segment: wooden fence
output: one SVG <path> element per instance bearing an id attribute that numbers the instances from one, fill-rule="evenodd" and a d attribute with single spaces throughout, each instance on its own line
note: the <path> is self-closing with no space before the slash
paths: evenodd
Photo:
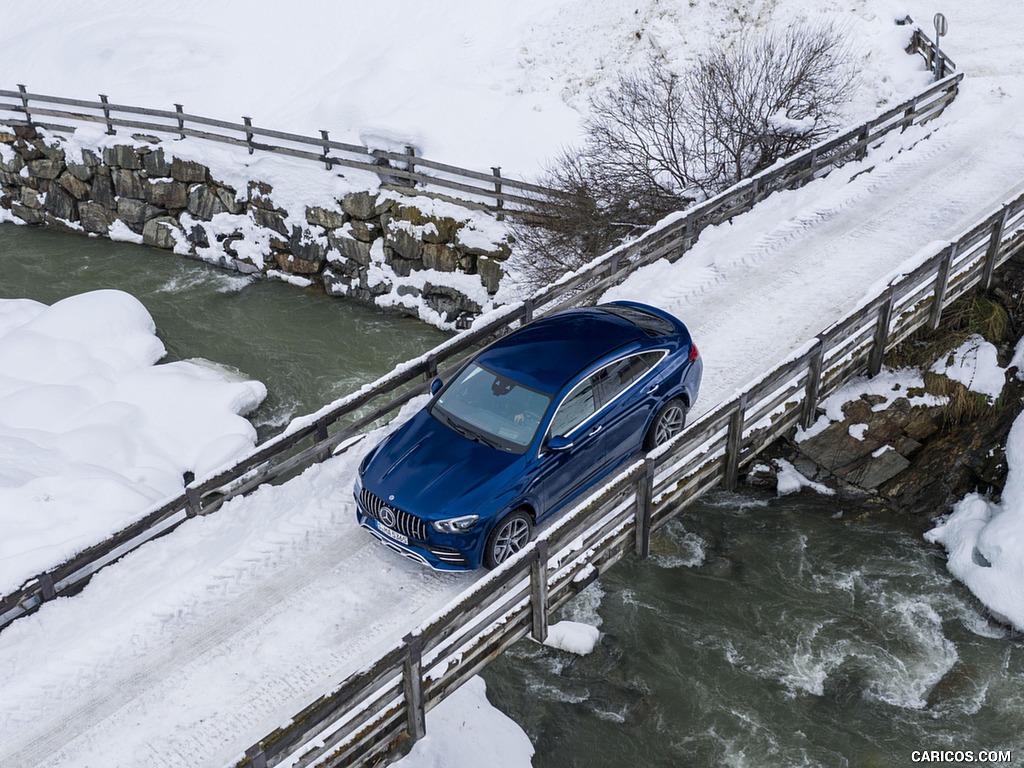
<path id="1" fill-rule="evenodd" d="M 593 300 L 636 269 L 662 258 L 677 260 L 691 247 L 703 229 L 743 213 L 774 191 L 796 188 L 852 160 L 864 160 L 870 148 L 890 134 L 935 118 L 955 97 L 963 74 L 954 74 L 931 85 L 912 98 L 847 131 L 806 150 L 663 222 L 634 242 L 608 252 L 577 272 L 571 273 L 526 300 L 497 309 L 477 321 L 473 326 L 418 358 L 402 364 L 377 381 L 307 417 L 295 421 L 284 434 L 267 441 L 237 463 L 188 485 L 181 495 L 154 507 L 126 528 L 23 584 L 19 589 L 0 598 L 0 629 L 57 596 L 74 594 L 85 586 L 92 574 L 150 540 L 166 534 L 191 517 L 216 511 L 225 500 L 253 491 L 257 486 L 291 474 L 312 462 L 325 459 L 423 391 L 442 365 L 453 365 L 462 356 L 533 318 L 535 313 L 552 311 Z"/>
<path id="2" fill-rule="evenodd" d="M 562 193 L 542 186 L 502 175 L 500 166 L 495 166 L 487 173 L 442 163 L 418 156 L 412 146 L 406 146 L 402 153 L 331 140 L 328 131 L 321 129 L 319 137 L 306 136 L 255 126 L 248 116 L 238 123 L 186 113 L 180 103 L 172 110 L 152 109 L 112 103 L 102 94 L 94 101 L 46 95 L 28 91 L 25 85 L 19 84 L 16 90 L 0 90 L 0 124 L 29 124 L 59 133 L 70 133 L 83 124 L 100 124 L 108 135 L 116 135 L 120 128 L 147 142 L 160 137 L 193 138 L 247 148 L 250 155 L 258 150 L 322 163 L 328 171 L 336 166 L 375 174 L 384 185 L 426 193 L 439 188 L 473 207 L 499 212 L 507 208 L 531 208 L 540 200 L 556 200 Z"/>
<path id="3" fill-rule="evenodd" d="M 296 767 L 365 765 L 425 734 L 425 713 L 512 644 L 529 634 L 543 642 L 550 615 L 627 554 L 647 555 L 652 534 L 713 485 L 735 486 L 740 468 L 798 423 L 808 426 L 815 419 L 817 403 L 860 372 L 878 373 L 884 353 L 923 325 L 937 326 L 943 309 L 975 288 L 987 289 L 995 269 L 1024 247 L 1024 194 L 1007 204 L 811 341 L 789 359 L 689 426 L 679 437 L 635 463 L 578 506 L 505 565 L 477 582 L 472 591 L 381 655 L 375 663 L 348 679 L 246 751 L 235 768 L 264 768 L 284 762 Z"/>

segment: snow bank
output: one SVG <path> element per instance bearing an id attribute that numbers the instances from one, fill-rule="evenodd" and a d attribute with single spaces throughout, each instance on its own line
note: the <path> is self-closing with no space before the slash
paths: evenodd
<path id="1" fill-rule="evenodd" d="M 256 438 L 255 429 L 241 415 L 255 408 L 266 396 L 265 386 L 201 360 L 154 365 L 166 354 L 151 317 L 140 301 L 121 291 L 102 290 L 67 298 L 49 307 L 30 300 L 0 300 L 0 593 L 7 593 L 29 578 L 118 530 L 150 506 L 183 491 L 183 472 L 206 473 L 252 449 Z"/>
<path id="2" fill-rule="evenodd" d="M 823 495 L 834 495 L 835 491 L 827 486 L 810 480 L 801 473 L 789 462 L 783 459 L 773 459 L 777 472 L 776 478 L 777 484 L 777 496 L 782 496 L 794 494 L 807 487 Z"/>
<path id="3" fill-rule="evenodd" d="M 1001 503 L 996 503 L 978 493 L 972 493 L 960 501 L 949 516 L 925 534 L 926 540 L 943 545 L 948 552 L 947 566 L 950 572 L 967 586 L 995 616 L 1024 631 L 1024 543 L 1024 416 L 1017 419 L 1007 438 L 1006 454 L 1009 469 Z"/>
<path id="4" fill-rule="evenodd" d="M 975 333 L 947 356 L 939 360 L 932 366 L 931 370 L 959 382 L 972 391 L 986 395 L 992 404 L 1000 396 L 1005 381 L 1006 370 L 999 365 L 997 359 L 997 351 L 994 345 Z"/>
<path id="5" fill-rule="evenodd" d="M 491 705 L 487 700 L 485 680 L 478 676 L 470 679 L 427 715 L 427 734 L 405 758 L 394 764 L 400 768 L 478 768 L 482 766 L 500 766 L 504 768 L 529 768 L 534 750 L 525 732 L 513 721 Z"/>

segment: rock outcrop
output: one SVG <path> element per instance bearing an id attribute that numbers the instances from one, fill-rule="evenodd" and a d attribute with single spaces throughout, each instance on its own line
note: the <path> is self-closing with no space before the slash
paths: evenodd
<path id="1" fill-rule="evenodd" d="M 61 139 L 40 136 L 31 125 L 8 130 L 0 128 L 0 205 L 22 222 L 96 235 L 114 235 L 247 273 L 322 284 L 328 293 L 415 315 L 449 326 L 481 311 L 498 292 L 504 272 L 502 264 L 512 254 L 507 237 L 500 235 L 495 242 L 473 229 L 481 214 L 421 197 L 406 197 L 394 192 L 352 192 L 333 201 L 334 205 L 305 205 L 302 211 L 288 210 L 276 202 L 272 186 L 256 180 L 239 190 L 217 179 L 211 169 L 197 162 L 173 157 L 153 138 L 77 153 L 67 152 Z"/>

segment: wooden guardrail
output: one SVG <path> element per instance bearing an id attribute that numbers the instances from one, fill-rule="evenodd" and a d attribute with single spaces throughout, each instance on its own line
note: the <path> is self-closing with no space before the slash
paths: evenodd
<path id="1" fill-rule="evenodd" d="M 651 535 L 705 491 L 718 483 L 734 488 L 741 467 L 798 423 L 808 426 L 815 419 L 817 403 L 860 372 L 878 373 L 884 353 L 926 323 L 936 327 L 944 309 L 976 287 L 987 289 L 995 269 L 1024 247 L 1024 194 L 1004 206 L 799 349 L 790 358 L 699 419 L 668 444 L 635 463 L 571 511 L 505 565 L 476 582 L 471 591 L 381 655 L 377 661 L 313 703 L 246 751 L 235 768 L 264 768 L 285 762 L 299 768 L 365 765 L 425 734 L 425 714 L 510 645 L 529 634 L 543 642 L 550 615 L 628 553 L 647 556 Z"/>
<path id="2" fill-rule="evenodd" d="M 563 194 L 547 187 L 502 175 L 500 166 L 492 166 L 490 174 L 418 157 L 413 146 L 406 146 L 403 153 L 331 140 L 327 130 L 321 130 L 319 138 L 254 126 L 250 117 L 242 117 L 242 124 L 186 113 L 180 103 L 172 110 L 153 109 L 113 103 L 103 94 L 95 101 L 47 95 L 28 91 L 25 85 L 19 83 L 16 90 L 0 90 L 0 123 L 26 123 L 60 133 L 71 133 L 82 124 L 99 124 L 108 135 L 116 135 L 119 128 L 148 138 L 148 134 L 182 139 L 189 137 L 247 148 L 250 155 L 259 150 L 322 163 L 328 171 L 337 166 L 375 174 L 385 184 L 402 188 L 417 188 L 423 192 L 440 187 L 473 206 L 499 212 L 507 208 L 531 208 L 540 200 L 556 200 Z"/>
<path id="3" fill-rule="evenodd" d="M 727 220 L 746 211 L 773 192 L 801 186 L 852 160 L 860 160 L 889 133 L 928 121 L 939 114 L 955 97 L 963 74 L 954 74 L 932 84 L 910 99 L 842 133 L 769 168 L 710 199 L 668 218 L 636 241 L 606 253 L 578 271 L 569 274 L 525 300 L 498 309 L 479 319 L 474 326 L 354 393 L 292 423 L 285 433 L 267 441 L 237 463 L 189 484 L 181 495 L 154 506 L 124 529 L 32 579 L 13 592 L 0 598 L 0 629 L 49 600 L 81 590 L 95 572 L 152 539 L 166 534 L 191 517 L 216 511 L 223 502 L 324 458 L 361 436 L 366 429 L 424 391 L 442 365 L 451 365 L 470 351 L 531 320 L 535 313 L 549 312 L 593 300 L 637 269 L 663 258 L 677 260 L 693 245 L 704 228 Z"/>

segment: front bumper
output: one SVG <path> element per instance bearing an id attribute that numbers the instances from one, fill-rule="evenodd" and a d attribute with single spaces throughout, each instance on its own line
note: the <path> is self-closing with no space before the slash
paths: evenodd
<path id="1" fill-rule="evenodd" d="M 462 549 L 426 540 L 419 540 L 407 538 L 406 542 L 399 541 L 381 529 L 381 525 L 363 504 L 357 487 L 356 492 L 357 522 L 388 548 L 407 558 L 440 571 L 460 571 L 471 570 L 476 567 Z M 475 538 L 469 542 L 475 543 Z"/>

